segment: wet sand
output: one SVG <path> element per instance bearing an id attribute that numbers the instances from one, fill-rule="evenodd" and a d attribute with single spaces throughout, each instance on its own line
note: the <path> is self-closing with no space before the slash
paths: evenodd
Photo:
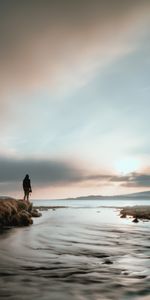
<path id="1" fill-rule="evenodd" d="M 119 211 L 113 208 L 63 208 L 55 209 L 53 210 L 43 211 L 41 218 L 34 220 L 34 224 L 30 227 L 24 228 L 16 228 L 1 232 L 0 237 L 0 299 L 20 300 L 24 299 L 57 300 L 61 299 L 68 300 L 100 299 L 105 300 L 109 299 L 120 300 L 134 299 L 139 300 L 147 300 L 150 296 L 150 239 L 149 234 L 150 226 L 150 222 L 134 224 L 130 219 L 120 219 Z"/>

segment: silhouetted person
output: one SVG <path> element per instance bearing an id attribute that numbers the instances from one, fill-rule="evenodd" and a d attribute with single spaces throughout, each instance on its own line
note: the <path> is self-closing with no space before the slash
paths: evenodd
<path id="1" fill-rule="evenodd" d="M 30 179 L 28 174 L 27 174 L 24 179 L 23 182 L 24 196 L 24 200 L 30 201 L 29 200 L 29 194 L 32 192 Z"/>

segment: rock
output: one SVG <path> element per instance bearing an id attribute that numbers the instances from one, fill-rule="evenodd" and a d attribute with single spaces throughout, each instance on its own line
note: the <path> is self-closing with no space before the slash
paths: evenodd
<path id="1" fill-rule="evenodd" d="M 18 214 L 16 214 L 12 216 L 11 222 L 11 226 L 19 226 L 20 224 L 20 218 Z"/>
<path id="2" fill-rule="evenodd" d="M 8 199 L 6 200 L 0 200 L 0 223 L 1 227 L 4 226 L 8 226 L 10 225 L 12 216 L 17 213 L 17 205 L 15 201 L 16 200 L 12 200 Z"/>
<path id="3" fill-rule="evenodd" d="M 129 272 L 127 271 L 122 271 L 121 274 L 127 276 L 129 275 Z"/>
<path id="4" fill-rule="evenodd" d="M 32 217 L 39 217 L 42 215 L 37 210 L 33 209 L 32 204 L 32 203 L 23 200 L 7 199 L 2 199 L 4 200 L 0 200 L 0 229 L 1 227 L 16 226 L 27 226 L 32 224 L 33 222 Z"/>
<path id="5" fill-rule="evenodd" d="M 105 264 L 113 264 L 113 262 L 109 259 L 104 259 L 106 260 L 102 263 Z"/>
<path id="6" fill-rule="evenodd" d="M 40 213 L 35 209 L 34 208 L 31 212 L 32 217 L 39 217 L 43 214 Z"/>
<path id="7" fill-rule="evenodd" d="M 29 213 L 25 211 L 21 211 L 19 214 L 19 219 L 20 225 L 25 226 L 31 225 L 33 223 L 33 219 L 32 221 L 31 217 Z"/>
<path id="8" fill-rule="evenodd" d="M 137 223 L 140 221 L 136 218 L 138 217 L 134 218 L 132 222 Z"/>
<path id="9" fill-rule="evenodd" d="M 26 201 L 22 200 L 18 200 L 17 203 L 18 209 L 19 211 L 24 210 L 28 211 L 29 209 L 30 203 Z"/>
<path id="10" fill-rule="evenodd" d="M 144 220 L 150 220 L 150 206 L 146 205 L 146 206 L 139 205 L 137 206 L 129 207 L 125 207 L 120 210 L 120 217 L 122 217 L 122 218 L 126 216 L 132 217 L 134 218 L 134 222 L 137 223 L 139 219 Z"/>
<path id="11" fill-rule="evenodd" d="M 33 209 L 33 204 L 29 202 L 28 205 L 28 211 L 30 214 Z"/>
<path id="12" fill-rule="evenodd" d="M 122 214 L 121 214 L 120 218 L 126 218 L 126 214 L 124 213 Z"/>

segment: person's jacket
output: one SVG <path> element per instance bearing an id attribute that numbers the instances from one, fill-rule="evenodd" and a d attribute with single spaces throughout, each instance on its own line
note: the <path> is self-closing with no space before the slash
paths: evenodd
<path id="1" fill-rule="evenodd" d="M 31 186 L 30 179 L 26 178 L 23 180 L 23 189 L 26 190 L 31 190 Z"/>

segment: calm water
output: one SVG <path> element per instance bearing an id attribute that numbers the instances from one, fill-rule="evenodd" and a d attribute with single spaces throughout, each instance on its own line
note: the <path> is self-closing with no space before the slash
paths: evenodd
<path id="1" fill-rule="evenodd" d="M 97 201 L 90 204 L 90 201 L 81 201 L 77 204 L 72 200 L 67 200 L 65 205 L 73 207 L 44 211 L 42 217 L 34 220 L 34 224 L 31 227 L 11 229 L 0 233 L 0 299 L 21 300 L 21 299 L 64 300 L 100 300 L 98 299 L 106 300 L 110 299 L 119 300 L 146 300 L 150 299 L 150 222 L 141 222 L 137 224 L 132 223 L 130 219 L 120 219 L 118 210 L 110 207 L 103 208 L 103 203 L 96 205 Z M 53 201 L 48 203 L 44 201 L 45 205 L 64 205 L 64 202 Z M 109 206 L 116 206 L 109 201 Z M 122 206 L 121 202 L 114 203 Z M 145 203 L 150 206 L 150 201 Z M 67 205 L 69 201 L 71 205 Z"/>
<path id="2" fill-rule="evenodd" d="M 121 207 L 125 206 L 144 205 L 150 205 L 150 200 L 144 199 L 140 199 L 132 200 L 134 199 L 122 200 L 113 200 L 115 199 L 109 200 L 71 200 L 67 199 L 69 200 L 34 200 L 32 201 L 34 205 L 41 206 L 39 205 L 46 206 L 51 206 L 55 205 L 60 206 L 81 207 L 98 207 L 102 206 L 111 207 Z"/>

